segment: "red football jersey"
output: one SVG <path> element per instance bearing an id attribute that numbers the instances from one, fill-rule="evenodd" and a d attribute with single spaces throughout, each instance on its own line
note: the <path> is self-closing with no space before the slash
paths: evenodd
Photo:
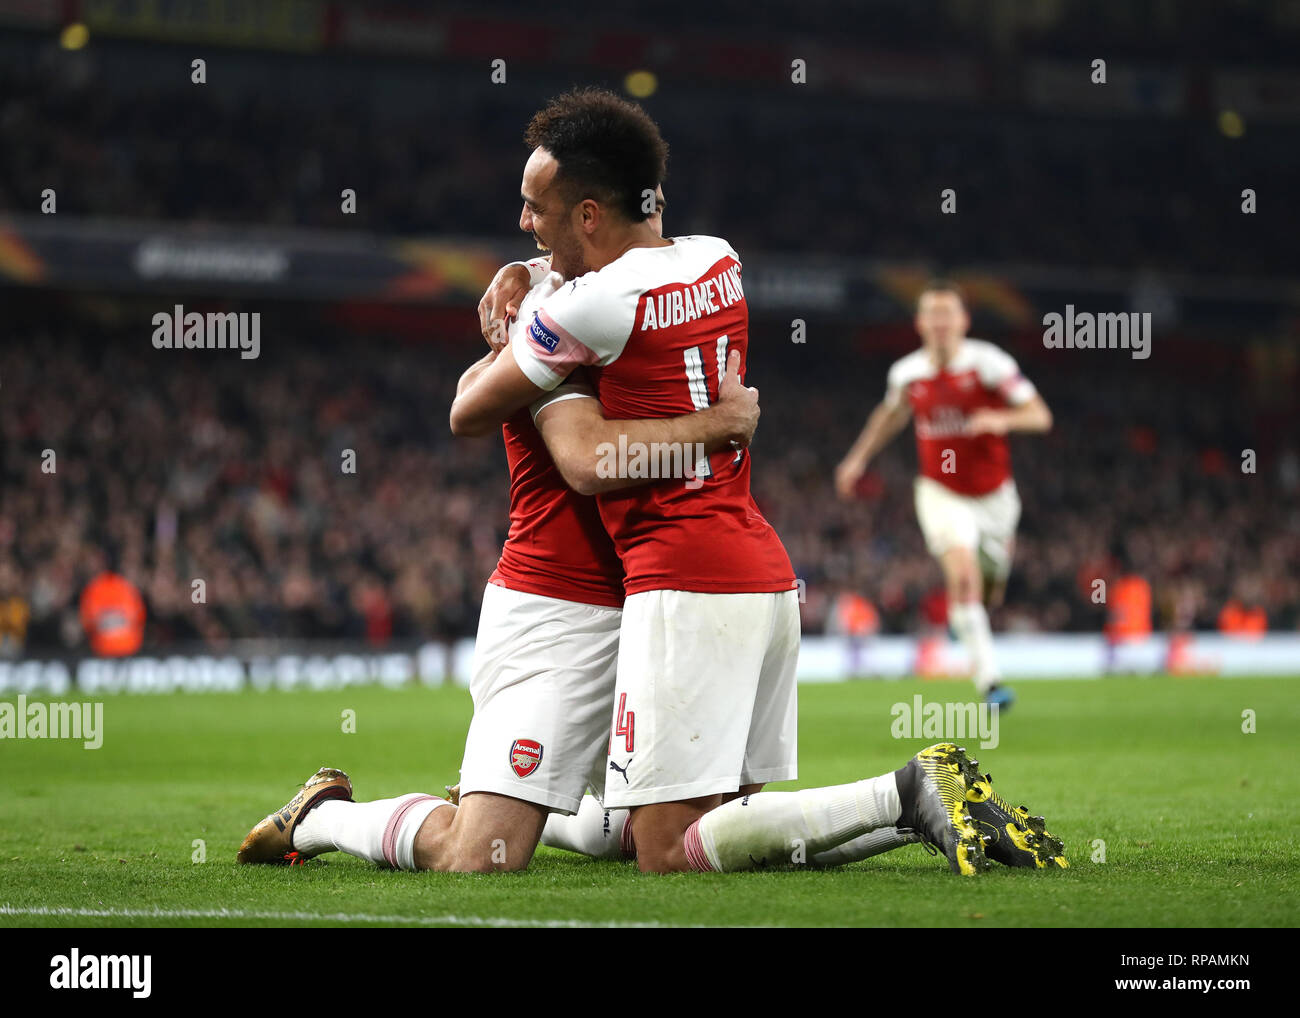
<path id="1" fill-rule="evenodd" d="M 533 416 L 550 398 L 518 412 L 502 426 L 511 480 L 508 536 L 497 566 L 489 581 L 518 591 L 606 607 L 623 606 L 623 569 L 614 546 L 600 519 L 595 499 L 575 493 L 564 481 L 533 422 Z M 521 306 L 517 322 L 512 327 L 512 340 L 526 325 L 530 313 L 562 280 L 554 274 L 530 291 Z"/>
<path id="2" fill-rule="evenodd" d="M 1021 375 L 1014 359 L 996 346 L 981 340 L 965 339 L 952 361 L 941 371 L 923 348 L 897 361 L 889 370 L 886 401 L 891 406 L 906 398 L 914 416 L 920 473 L 963 495 L 980 496 L 997 489 L 1012 476 L 1009 446 L 1005 436 L 967 433 L 967 417 L 978 409 L 1021 405 L 1036 394 L 1033 385 Z"/>
<path id="3" fill-rule="evenodd" d="M 623 602 L 623 570 L 617 552 L 602 523 L 593 497 L 579 495 L 565 484 L 528 412 L 525 408 L 502 426 L 511 478 L 508 538 L 490 582 L 524 592 L 592 605 L 621 607 Z"/>
<path id="4" fill-rule="evenodd" d="M 634 248 L 602 269 L 568 283 L 543 302 L 523 337 L 511 345 L 520 368 L 536 385 L 551 390 L 580 365 L 592 366 L 599 398 L 608 417 L 622 419 L 671 417 L 706 408 L 716 400 L 730 350 L 740 350 L 742 376 L 746 362 L 748 317 L 738 256 L 724 240 L 710 237 L 678 237 L 668 247 Z M 650 449 L 639 463 L 664 468 L 655 481 L 598 496 L 601 517 L 622 559 L 627 594 L 658 589 L 724 593 L 783 591 L 794 588 L 794 573 L 782 543 L 759 510 L 750 493 L 750 456 L 746 450 L 697 457 L 694 450 Z M 615 457 L 611 449 L 610 462 L 637 477 L 636 449 Z M 687 477 L 676 468 L 686 463 Z"/>

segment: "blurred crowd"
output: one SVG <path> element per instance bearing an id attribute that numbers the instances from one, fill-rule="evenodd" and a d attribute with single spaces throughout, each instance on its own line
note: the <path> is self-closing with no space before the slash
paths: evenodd
<path id="1" fill-rule="evenodd" d="M 154 351 L 142 333 L 84 321 L 25 325 L 0 356 L 5 398 L 0 403 L 0 606 L 25 625 L 7 644 L 45 652 L 84 647 L 78 600 L 92 577 L 111 569 L 137 586 L 147 607 L 146 647 L 163 648 L 199 641 L 216 648 L 236 638 L 351 637 L 378 646 L 408 637 L 447 638 L 473 634 L 482 590 L 506 534 L 508 491 L 501 439 L 453 440 L 445 421 L 456 377 L 477 352 L 471 329 L 465 347 L 358 337 L 283 312 L 263 329 L 275 338 L 253 362 L 219 351 Z M 1293 427 L 1273 429 L 1244 398 L 1249 382 L 1221 372 L 1215 395 L 1164 370 L 1053 360 L 1041 351 L 1021 364 L 1054 408 L 1057 426 L 1047 438 L 1013 438 L 1015 469 L 1025 507 L 1015 570 L 997 625 L 1009 629 L 1099 631 L 1106 611 L 1092 600 L 1093 581 L 1135 572 L 1151 583 L 1156 627 L 1213 629 L 1230 601 L 1263 612 L 1275 630 L 1300 627 L 1300 466 Z M 806 589 L 805 631 L 854 631 L 863 604 L 883 632 L 914 632 L 943 624 L 939 568 L 925 552 L 911 502 L 914 457 L 910 431 L 878 459 L 857 501 L 836 501 L 831 472 L 882 390 L 888 358 L 850 348 L 828 358 L 787 342 L 753 361 L 750 380 L 761 387 L 764 412 L 753 454 L 755 496 L 785 542 Z M 1257 472 L 1242 472 L 1242 449 L 1258 452 Z"/>
<path id="2" fill-rule="evenodd" d="M 358 637 L 380 645 L 392 636 L 472 633 L 480 590 L 500 551 L 507 501 L 502 453 L 489 443 L 451 443 L 445 421 L 456 379 L 449 363 L 395 350 L 339 348 L 338 359 L 314 358 L 304 336 L 293 357 L 273 363 L 183 353 L 162 366 L 157 350 L 134 356 L 109 344 L 41 332 L 8 347 L 0 362 L 7 398 L 2 405 L 5 478 L 0 525 L 0 592 L 24 596 L 30 604 L 29 643 L 63 647 L 80 641 L 76 607 L 83 584 L 108 567 L 136 584 L 148 604 L 150 644 L 200 639 L 216 646 L 233 637 Z M 55 450 L 55 471 L 43 473 L 41 451 Z M 345 473 L 347 450 L 355 455 L 355 473 Z"/>
<path id="3" fill-rule="evenodd" d="M 470 635 L 506 529 L 507 483 L 500 440 L 452 441 L 445 421 L 457 374 L 477 349 L 466 308 L 467 349 L 331 327 L 323 305 L 268 312 L 261 358 L 153 350 L 123 298 L 80 297 L 98 310 L 63 313 L 48 291 L 10 322 L 0 361 L 0 653 L 84 646 L 83 592 L 95 577 L 120 573 L 142 596 L 147 647 L 286 637 L 389 640 Z M 1035 114 L 1020 77 L 1037 54 L 1077 56 L 1096 4 L 1065 2 L 1051 31 L 977 34 L 1002 52 L 984 101 L 882 101 L 773 83 L 667 82 L 645 103 L 670 140 L 667 232 L 723 234 L 741 251 L 811 253 L 963 267 L 1008 264 L 1106 271 L 1129 281 L 1174 270 L 1272 279 L 1294 260 L 1294 128 L 1261 122 L 1224 132 L 1198 90 L 1196 115 L 1114 117 Z M 541 102 L 580 79 L 620 87 L 606 67 L 557 78 L 523 60 L 506 87 L 493 87 L 481 65 L 360 56 L 334 59 L 217 49 L 206 85 L 189 84 L 189 49 L 117 41 L 73 53 L 0 36 L 0 212 L 37 214 L 44 190 L 56 191 L 58 215 L 363 230 L 397 235 L 516 236 L 523 125 Z M 1042 348 L 1040 336 L 990 335 L 1016 352 L 1056 413 L 1053 433 L 1011 442 L 1024 510 L 1012 583 L 994 624 L 1004 629 L 1098 631 L 1107 623 L 1095 581 L 1141 577 L 1157 629 L 1300 628 L 1300 457 L 1296 363 L 1245 349 L 1227 320 L 1197 325 L 1215 333 L 1200 360 L 1170 345 L 1149 361 Z M 913 632 L 944 625 L 943 587 L 914 520 L 910 432 L 880 457 L 851 503 L 834 498 L 831 472 L 882 392 L 887 365 L 916 341 L 906 328 L 831 322 L 805 347 L 790 344 L 787 322 L 753 323 L 752 342 L 777 339 L 754 360 L 765 408 L 753 459 L 755 496 L 784 539 L 805 588 L 805 631 Z M 819 1 L 801 12 L 803 30 L 830 43 L 842 37 L 963 54 L 982 5 L 959 5 L 938 25 L 903 0 L 890 0 L 890 18 L 844 22 L 840 5 Z M 1151 56 L 1155 66 L 1201 67 L 1194 43 L 1221 41 L 1218 18 L 1181 12 L 1160 31 L 1115 2 L 1106 26 L 1137 18 L 1114 53 Z M 695 12 L 723 39 L 749 12 L 738 0 L 715 9 L 672 0 L 673 17 Z M 1238 4 L 1228 21 L 1272 56 L 1287 42 Z M 1258 193 L 1260 215 L 1241 215 L 1242 188 Z M 356 215 L 341 212 L 342 189 L 356 190 Z M 955 191 L 957 216 L 940 212 L 943 190 Z"/>
<path id="4" fill-rule="evenodd" d="M 959 103 L 923 107 L 767 86 L 752 89 L 702 85 L 666 90 L 646 102 L 670 142 L 668 193 L 671 230 L 726 235 L 739 250 L 813 252 L 886 259 L 941 259 L 951 264 L 1003 261 L 1127 269 L 1278 274 L 1290 256 L 1291 236 L 1282 226 L 1300 216 L 1290 178 L 1295 130 L 1254 123 L 1242 138 L 1224 138 L 1211 118 L 1053 117 L 1010 107 L 972 110 Z M 433 70 L 406 83 L 340 66 L 333 82 L 307 67 L 300 82 L 256 67 L 238 84 L 217 75 L 206 85 L 134 83 L 131 75 L 105 69 L 93 51 L 69 57 L 56 50 L 47 59 L 0 67 L 0 210 L 36 212 L 44 189 L 55 190 L 60 214 L 372 230 L 405 235 L 504 235 L 516 229 L 523 126 L 538 105 L 573 82 L 536 76 L 516 87 L 494 89 L 483 75 Z M 1255 189 L 1260 215 L 1241 214 L 1241 191 Z M 356 190 L 356 214 L 341 212 L 344 188 Z M 954 193 L 957 215 L 941 212 L 941 195 Z M 72 59 L 82 61 L 80 74 L 67 73 Z"/>

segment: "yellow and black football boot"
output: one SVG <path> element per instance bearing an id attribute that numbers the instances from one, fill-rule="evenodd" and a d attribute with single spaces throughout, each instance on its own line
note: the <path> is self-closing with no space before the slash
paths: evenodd
<path id="1" fill-rule="evenodd" d="M 975 825 L 984 839 L 985 854 L 992 860 L 1013 867 L 1035 867 L 1039 869 L 1068 868 L 1063 842 L 1046 831 L 1044 817 L 1030 815 L 1027 806 L 1013 807 L 993 791 L 991 775 L 985 774 L 973 782 L 966 792 L 967 806 Z"/>
<path id="2" fill-rule="evenodd" d="M 972 876 L 989 869 L 982 839 L 970 816 L 967 791 L 980 776 L 966 756 L 964 750 L 951 743 L 941 743 L 920 751 L 906 766 L 895 772 L 903 812 L 896 825 L 900 831 L 912 831 L 919 835 L 923 843 L 944 853 L 954 873 Z"/>

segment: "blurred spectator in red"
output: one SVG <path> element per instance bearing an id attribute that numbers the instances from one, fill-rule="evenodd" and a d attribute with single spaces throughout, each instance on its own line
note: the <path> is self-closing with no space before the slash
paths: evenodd
<path id="1" fill-rule="evenodd" d="M 1112 582 L 1108 596 L 1109 614 L 1105 629 L 1106 636 L 1112 644 L 1141 640 L 1150 636 L 1152 631 L 1152 601 L 1151 586 L 1147 580 L 1137 574 L 1125 574 Z"/>
<path id="2" fill-rule="evenodd" d="M 1268 627 L 1267 615 L 1263 608 L 1256 606 L 1247 606 L 1234 597 L 1224 605 L 1218 616 L 1218 629 L 1224 635 L 1242 638 L 1257 638 L 1265 633 Z"/>
<path id="3" fill-rule="evenodd" d="M 145 623 L 145 606 L 138 589 L 124 577 L 107 570 L 98 574 L 84 589 L 80 603 L 80 616 L 93 652 L 98 656 L 115 657 L 132 655 L 139 650 L 143 638 Z"/>
<path id="4" fill-rule="evenodd" d="M 388 643 L 393 634 L 393 612 L 392 605 L 381 582 L 375 577 L 368 577 L 354 585 L 352 592 L 352 606 L 357 615 L 363 619 L 365 639 L 371 646 L 382 646 Z"/>
<path id="5" fill-rule="evenodd" d="M 844 591 L 835 599 L 826 631 L 831 634 L 845 635 L 857 638 L 869 637 L 876 634 L 880 627 L 880 618 L 875 606 L 864 595 L 851 591 Z"/>

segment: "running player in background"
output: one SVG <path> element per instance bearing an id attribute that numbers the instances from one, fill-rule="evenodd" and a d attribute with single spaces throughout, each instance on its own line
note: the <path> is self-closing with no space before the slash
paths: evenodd
<path id="1" fill-rule="evenodd" d="M 949 622 L 972 660 L 974 683 L 986 701 L 1005 708 L 1015 700 L 1013 692 L 1002 684 L 993 649 L 988 611 L 1001 603 L 1011 565 L 1021 504 L 1012 474 L 1007 434 L 1013 432 L 1046 433 L 1052 426 L 1052 413 L 1011 356 L 989 342 L 966 337 L 971 322 L 962 296 L 955 284 L 936 280 L 920 294 L 915 322 L 923 347 L 897 361 L 889 371 L 885 398 L 872 412 L 862 432 L 836 470 L 835 483 L 841 498 L 851 498 L 870 461 L 915 417 L 919 467 L 915 485 L 915 508 L 928 549 L 941 563 L 947 588 Z"/>

